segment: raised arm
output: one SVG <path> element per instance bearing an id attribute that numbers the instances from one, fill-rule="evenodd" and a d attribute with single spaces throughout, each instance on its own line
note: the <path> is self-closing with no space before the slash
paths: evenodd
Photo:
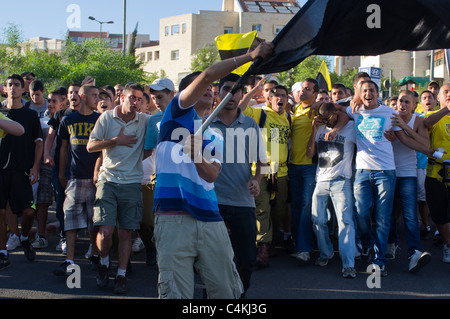
<path id="1" fill-rule="evenodd" d="M 271 42 L 261 42 L 255 50 L 243 55 L 218 62 L 204 70 L 184 91 L 180 98 L 180 106 L 185 108 L 193 105 L 203 96 L 210 85 L 215 81 L 227 75 L 237 68 L 260 57 L 264 60 L 272 55 L 273 45 Z"/>

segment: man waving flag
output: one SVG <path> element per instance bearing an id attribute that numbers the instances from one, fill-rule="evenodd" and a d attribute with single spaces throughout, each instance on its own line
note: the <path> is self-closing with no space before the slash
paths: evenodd
<path id="1" fill-rule="evenodd" d="M 249 73 L 254 74 L 264 74 L 281 72 L 294 67 L 310 55 L 339 55 L 343 56 L 360 55 L 377 55 L 397 50 L 404 50 L 411 51 L 450 48 L 450 20 L 448 16 L 450 9 L 450 0 L 309 0 L 272 41 L 275 46 L 274 55 L 263 63 L 254 66 Z"/>

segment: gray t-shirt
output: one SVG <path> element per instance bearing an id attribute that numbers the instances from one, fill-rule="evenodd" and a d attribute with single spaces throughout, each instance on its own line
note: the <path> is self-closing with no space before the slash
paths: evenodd
<path id="1" fill-rule="evenodd" d="M 221 172 L 214 183 L 218 204 L 240 207 L 255 207 L 255 201 L 248 188 L 248 183 L 252 177 L 252 163 L 260 162 L 267 163 L 267 157 L 263 139 L 258 125 L 254 119 L 245 115 L 239 109 L 239 117 L 229 126 L 222 122 L 219 117 L 216 117 L 211 124 L 210 128 L 216 131 L 219 130 L 224 138 L 223 159 Z"/>
<path id="2" fill-rule="evenodd" d="M 30 101 L 29 103 L 29 107 L 30 109 L 35 111 L 38 113 L 38 117 L 41 118 L 45 117 L 44 115 L 45 113 L 48 109 L 48 101 L 46 98 L 45 101 L 43 105 L 39 107 L 35 105 L 33 101 Z"/>
<path id="3" fill-rule="evenodd" d="M 123 133 L 126 135 L 135 135 L 137 140 L 131 147 L 120 145 L 107 149 L 103 151 L 103 163 L 100 169 L 99 176 L 99 181 L 107 181 L 120 184 L 135 183 L 140 183 L 142 178 L 143 172 L 142 164 L 144 147 L 144 143 L 149 116 L 144 113 L 137 112 L 134 119 L 126 124 L 117 114 L 117 107 L 112 110 L 109 110 L 103 113 L 98 119 L 90 136 L 90 140 L 102 141 L 111 139 L 117 136 L 122 128 L 125 128 Z"/>

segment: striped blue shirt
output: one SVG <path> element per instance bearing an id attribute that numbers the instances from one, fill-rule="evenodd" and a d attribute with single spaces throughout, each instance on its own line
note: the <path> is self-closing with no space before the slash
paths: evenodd
<path id="1" fill-rule="evenodd" d="M 162 214 L 169 211 L 187 212 L 200 221 L 210 222 L 223 220 L 219 212 L 217 199 L 213 183 L 207 182 L 200 177 L 191 158 L 183 153 L 181 141 L 190 134 L 194 134 L 201 125 L 201 120 L 192 106 L 188 108 L 180 108 L 179 103 L 180 93 L 168 104 L 160 125 L 160 132 L 155 156 L 156 160 L 156 182 L 154 196 L 154 210 Z M 223 145 L 223 140 L 220 135 L 215 134 L 209 129 L 203 134 L 203 156 L 210 161 L 220 162 Z"/>

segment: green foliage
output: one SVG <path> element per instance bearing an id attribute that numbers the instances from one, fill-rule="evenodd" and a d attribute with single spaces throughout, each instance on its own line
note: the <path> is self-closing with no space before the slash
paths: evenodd
<path id="1" fill-rule="evenodd" d="M 191 63 L 191 72 L 202 71 L 220 60 L 220 57 L 215 43 L 207 43 L 203 48 L 198 50 L 195 54 Z"/>
<path id="2" fill-rule="evenodd" d="M 128 54 L 132 56 L 136 55 L 135 54 L 135 47 L 136 39 L 138 32 L 138 24 L 137 22 L 134 30 L 131 35 L 130 45 L 128 49 Z"/>
<path id="3" fill-rule="evenodd" d="M 133 55 L 125 55 L 121 52 L 113 50 L 110 46 L 109 43 L 102 39 L 90 39 L 78 44 L 67 37 L 64 49 L 61 54 L 53 53 L 46 51 L 37 51 L 29 47 L 17 48 L 6 45 L 0 47 L 0 80 L 4 80 L 9 75 L 14 73 L 20 74 L 26 71 L 30 71 L 36 74 L 37 79 L 43 81 L 46 88 L 47 93 L 59 86 L 67 86 L 72 83 L 81 83 L 86 76 L 91 76 L 96 79 L 96 85 L 101 86 L 109 84 L 114 85 L 118 83 L 125 84 L 129 82 L 135 82 L 143 85 L 150 83 L 150 79 L 154 76 L 143 71 L 141 61 Z"/>
<path id="4" fill-rule="evenodd" d="M 3 30 L 4 37 L 3 42 L 7 44 L 8 46 L 12 48 L 16 48 L 18 47 L 20 42 L 22 42 L 22 32 L 21 27 L 13 23 L 9 22 L 7 27 Z"/>
<path id="5" fill-rule="evenodd" d="M 316 77 L 322 62 L 324 58 L 317 56 L 310 56 L 301 62 L 301 63 L 287 71 L 279 73 L 278 78 L 279 82 L 289 88 L 291 88 L 294 83 L 303 81 L 307 78 L 311 78 L 315 79 Z M 328 69 L 330 68 L 327 61 L 326 61 Z"/>

